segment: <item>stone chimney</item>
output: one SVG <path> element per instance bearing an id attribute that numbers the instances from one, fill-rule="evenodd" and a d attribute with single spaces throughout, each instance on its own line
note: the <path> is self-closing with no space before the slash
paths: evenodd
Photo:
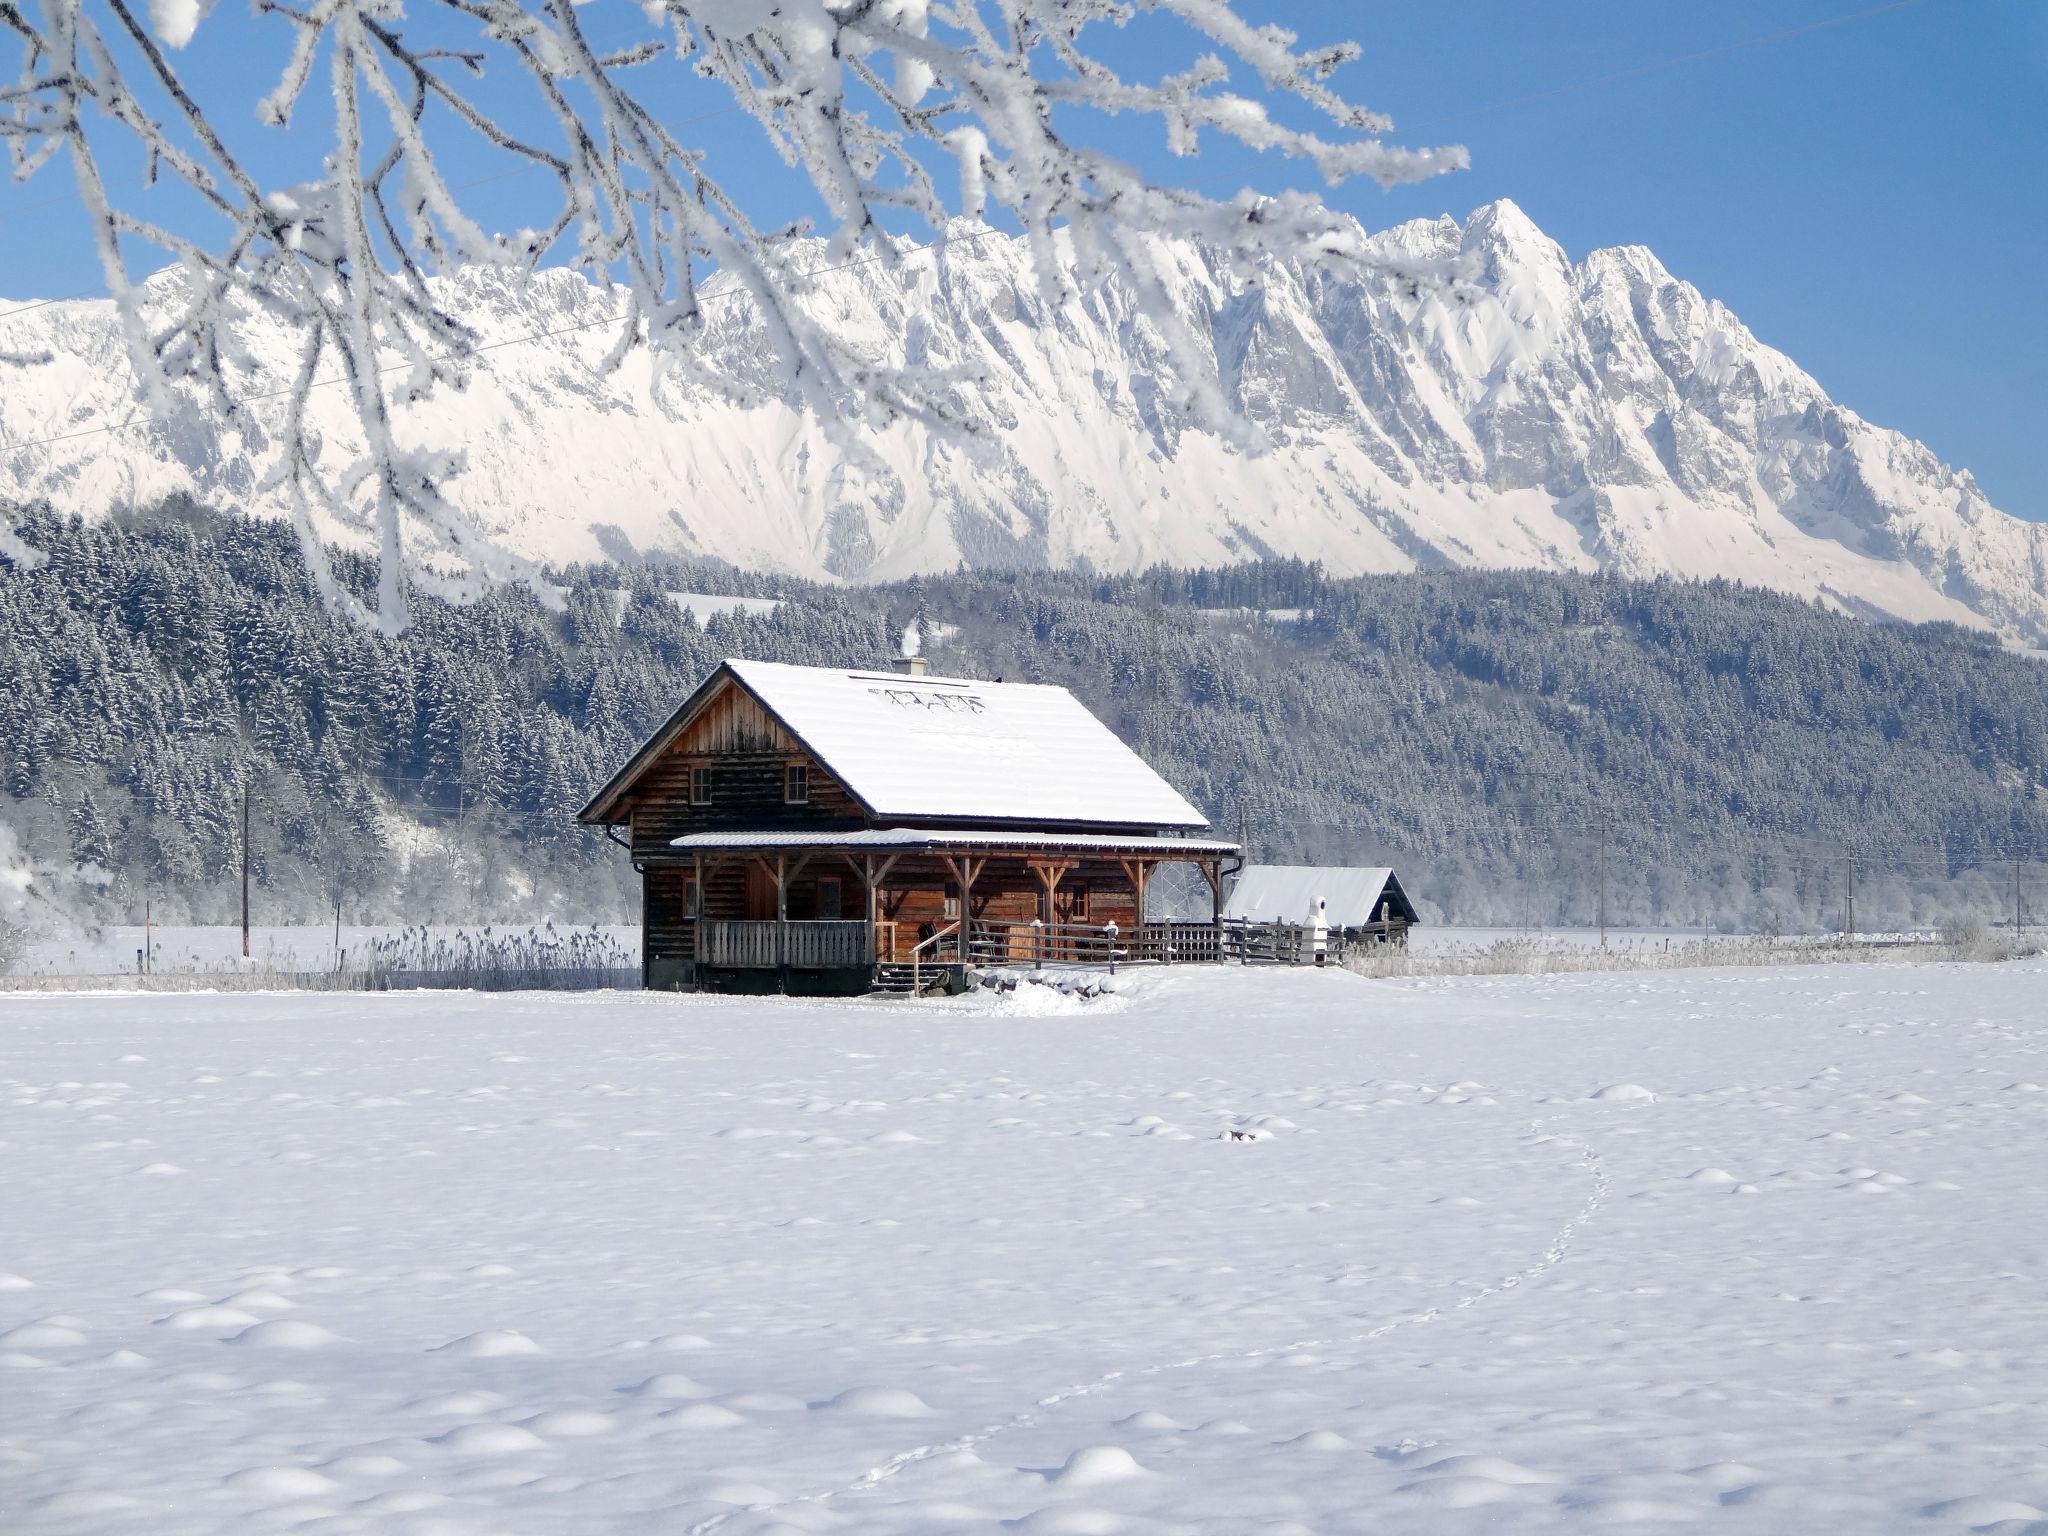
<path id="1" fill-rule="evenodd" d="M 928 673 L 928 661 L 920 655 L 901 655 L 890 660 L 892 669 L 899 673 L 911 676 L 922 676 Z"/>

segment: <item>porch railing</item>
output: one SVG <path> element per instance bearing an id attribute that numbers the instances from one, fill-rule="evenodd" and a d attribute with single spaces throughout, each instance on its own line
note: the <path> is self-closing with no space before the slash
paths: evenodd
<path id="1" fill-rule="evenodd" d="M 978 965 L 1041 968 L 1047 965 L 1113 966 L 1123 963 L 1167 964 L 1216 962 L 1224 953 L 1224 939 L 1214 924 L 1153 922 L 1126 931 L 1113 924 L 974 922 L 968 942 L 968 959 Z"/>
<path id="2" fill-rule="evenodd" d="M 767 969 L 782 966 L 799 969 L 820 969 L 867 966 L 870 962 L 867 925 L 860 921 L 705 921 L 697 923 L 697 957 L 700 964 L 722 969 Z"/>

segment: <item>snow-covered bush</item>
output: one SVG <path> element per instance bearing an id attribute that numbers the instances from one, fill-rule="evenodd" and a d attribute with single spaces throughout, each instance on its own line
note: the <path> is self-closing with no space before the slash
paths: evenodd
<path id="1" fill-rule="evenodd" d="M 742 397 L 767 388 L 803 404 L 856 451 L 861 429 L 903 417 L 971 434 L 944 377 L 899 354 L 864 354 L 804 302 L 816 266 L 901 260 L 906 230 L 972 239 L 953 220 L 997 219 L 1025 232 L 1049 303 L 1113 271 L 1129 276 L 1174 364 L 1177 403 L 1219 428 L 1237 420 L 1211 363 L 1165 301 L 1145 243 L 1156 234 L 1198 235 L 1250 263 L 1277 254 L 1387 271 L 1353 223 L 1304 193 L 1211 195 L 1153 181 L 1115 150 L 1147 121 L 1175 155 L 1194 155 L 1206 137 L 1308 162 L 1330 184 L 1361 175 L 1392 186 L 1465 164 L 1462 149 L 1408 150 L 1381 142 L 1390 122 L 1340 96 L 1328 82 L 1355 46 L 1300 48 L 1291 32 L 1243 20 L 1226 0 L 658 0 L 588 10 L 576 0 L 258 3 L 254 19 L 207 21 L 211 0 L 151 0 L 146 18 L 127 0 L 46 0 L 37 8 L 0 7 L 21 62 L 0 112 L 17 179 L 67 159 L 148 405 L 162 420 L 195 408 L 282 441 L 280 471 L 330 603 L 361 613 L 313 536 L 315 509 L 376 536 L 381 568 L 375 617 L 389 630 L 406 624 L 408 586 L 464 597 L 487 578 L 524 572 L 440 494 L 459 464 L 405 444 L 401 407 L 466 383 L 488 344 L 428 279 L 457 264 L 570 262 L 617 284 L 606 372 L 643 347 L 661 369 Z M 812 223 L 762 224 L 763 185 L 722 182 L 691 125 L 726 115 L 750 118 L 823 210 L 824 247 L 792 240 Z M 464 152 L 546 188 L 524 229 L 487 233 L 443 163 Z M 765 383 L 709 376 L 695 364 L 715 297 L 748 306 L 771 344 Z M 287 63 L 254 115 L 291 146 L 242 143 L 243 104 L 221 98 L 267 27 L 289 36 Z M 258 313 L 290 323 L 303 341 L 290 379 L 257 375 L 236 343 L 245 319 Z M 152 180 L 192 193 L 212 225 L 160 219 L 173 193 L 124 207 L 117 181 L 137 148 Z M 309 391 L 333 383 L 347 390 L 361 434 L 354 444 L 323 444 L 304 418 Z M 1138 77 L 1111 67 L 1095 44 L 1104 31 L 1137 26 L 1157 45 L 1124 51 L 1147 60 L 1193 55 Z M 174 254 L 180 276 L 145 306 L 127 247 L 140 244 Z M 317 169 L 296 154 L 310 130 L 296 120 L 309 90 L 331 100 L 331 140 Z M 203 94 L 173 59 L 215 50 Z M 1258 98 L 1232 88 L 1233 73 L 1257 80 Z"/>

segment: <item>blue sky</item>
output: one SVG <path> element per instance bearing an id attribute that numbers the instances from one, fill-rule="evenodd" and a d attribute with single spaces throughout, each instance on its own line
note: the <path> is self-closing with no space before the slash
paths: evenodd
<path id="1" fill-rule="evenodd" d="M 1916 0 L 1836 25 L 1614 81 L 1606 77 L 1858 12 L 1844 0 L 1580 0 L 1554 7 L 1495 0 L 1240 0 L 1246 15 L 1291 26 L 1311 42 L 1355 38 L 1367 51 L 1338 78 L 1349 96 L 1395 116 L 1397 141 L 1468 144 L 1472 170 L 1387 194 L 1364 184 L 1331 195 L 1371 227 L 1512 197 L 1575 258 L 1602 244 L 1643 243 L 1863 415 L 1927 441 L 1944 460 L 1972 469 L 1998 506 L 2048 520 L 2048 384 L 2041 363 L 2048 350 L 2048 5 L 2041 0 Z M 0 295 L 40 298 L 90 287 L 96 275 L 61 163 L 23 187 L 0 185 Z M 258 27 L 230 0 L 178 61 L 199 87 L 234 101 L 226 116 L 239 122 L 274 72 L 274 25 Z M 691 130 L 770 219 L 803 210 L 805 199 L 745 120 L 726 116 Z M 1190 162 L 1166 157 L 1154 132 L 1119 128 L 1118 149 L 1166 177 L 1200 181 L 1206 190 L 1303 183 L 1295 169 L 1221 146 Z M 316 162 L 323 138 L 324 85 L 315 83 L 302 131 L 284 139 L 250 130 L 241 140 L 267 175 Z M 533 180 L 515 175 L 474 190 L 478 213 L 510 227 Z M 1112 43 L 1111 58 L 1134 73 L 1168 64 L 1160 33 L 1139 27 Z M 622 0 L 597 0 L 584 12 L 594 31 L 634 31 Z M 699 81 L 678 80 L 678 117 L 723 106 Z M 451 177 L 497 169 L 480 155 L 455 158 Z"/>

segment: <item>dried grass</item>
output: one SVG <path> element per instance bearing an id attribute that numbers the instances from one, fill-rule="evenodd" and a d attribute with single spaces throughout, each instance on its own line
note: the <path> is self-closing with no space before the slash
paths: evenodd
<path id="1" fill-rule="evenodd" d="M 1424 951 L 1373 945 L 1351 950 L 1339 961 L 1348 971 L 1374 978 L 1560 974 L 1726 967 L 1947 962 L 1989 963 L 2041 954 L 2043 943 L 1991 932 L 1980 921 L 1967 931 L 1944 932 L 1939 939 L 1847 940 L 1837 937 L 1784 939 L 1760 936 L 1696 939 L 1657 947 L 1638 940 L 1598 949 L 1538 938 L 1502 939 L 1478 947 Z"/>

